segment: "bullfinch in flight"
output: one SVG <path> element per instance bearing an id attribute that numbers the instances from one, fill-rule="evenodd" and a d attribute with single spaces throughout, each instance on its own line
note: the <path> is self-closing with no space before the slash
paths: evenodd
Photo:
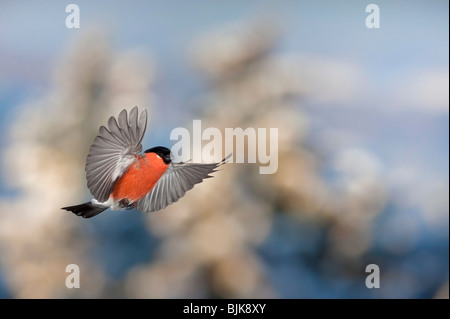
<path id="1" fill-rule="evenodd" d="M 171 159 L 171 153 L 168 148 L 159 146 L 148 149 L 142 153 L 142 141 L 147 125 L 147 113 L 144 109 L 139 116 L 138 108 L 134 107 L 128 115 L 125 109 L 121 111 L 117 118 L 111 117 L 108 122 L 108 128 L 101 126 L 88 154 L 85 168 L 87 180 L 87 186 L 94 198 L 90 201 L 82 204 L 62 208 L 84 218 L 91 218 L 109 208 L 115 210 L 136 208 L 143 212 L 151 212 L 160 210 L 177 201 L 190 189 L 207 178 L 221 165 L 225 163 L 226 158 L 218 163 L 205 164 L 197 163 L 173 163 Z"/>

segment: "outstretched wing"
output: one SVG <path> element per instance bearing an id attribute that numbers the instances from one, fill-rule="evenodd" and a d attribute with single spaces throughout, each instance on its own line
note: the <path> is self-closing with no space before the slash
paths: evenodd
<path id="1" fill-rule="evenodd" d="M 146 109 L 142 111 L 139 117 L 137 106 L 130 111 L 129 118 L 125 109 L 121 111 L 117 119 L 111 117 L 108 122 L 108 129 L 102 125 L 99 130 L 99 134 L 95 139 L 89 151 L 85 167 L 87 179 L 87 185 L 91 193 L 98 202 L 106 202 L 113 190 L 115 182 L 123 174 L 136 158 L 136 154 L 142 151 L 142 146 L 141 142 L 145 133 L 147 122 L 147 114 Z"/>
<path id="2" fill-rule="evenodd" d="M 216 168 L 225 163 L 226 159 L 218 163 L 205 164 L 189 163 L 171 163 L 165 172 L 150 192 L 137 202 L 137 209 L 143 212 L 151 212 L 159 210 L 177 201 L 184 196 L 187 191 L 193 188 L 195 184 L 201 183 L 204 179 L 212 177 L 210 174 L 214 172 Z"/>

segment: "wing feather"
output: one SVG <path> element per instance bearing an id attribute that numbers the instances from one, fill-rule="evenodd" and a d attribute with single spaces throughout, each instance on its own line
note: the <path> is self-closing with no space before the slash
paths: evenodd
<path id="1" fill-rule="evenodd" d="M 216 171 L 218 167 L 226 162 L 227 157 L 222 161 L 218 163 L 207 164 L 189 163 L 174 163 L 170 164 L 166 171 L 150 192 L 137 202 L 137 208 L 143 212 L 151 212 L 159 210 L 177 201 L 184 196 L 186 192 L 193 188 L 195 184 L 201 183 L 204 179 L 212 177 L 210 174 Z"/>
<path id="2" fill-rule="evenodd" d="M 88 187 L 91 193 L 97 201 L 102 202 L 107 201 L 113 190 L 115 182 L 128 168 L 135 160 L 137 155 L 142 149 L 142 140 L 145 133 L 147 122 L 147 114 L 146 109 L 142 111 L 138 119 L 138 108 L 134 107 L 128 115 L 125 109 L 120 112 L 117 118 L 111 116 L 108 121 L 108 128 L 101 126 L 99 130 L 99 134 L 95 139 L 89 151 L 87 158 L 85 167 Z"/>

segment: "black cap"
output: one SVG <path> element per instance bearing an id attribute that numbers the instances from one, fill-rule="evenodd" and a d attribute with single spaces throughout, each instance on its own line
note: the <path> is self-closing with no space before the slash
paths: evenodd
<path id="1" fill-rule="evenodd" d="M 146 150 L 144 153 L 154 153 L 161 157 L 163 160 L 165 164 L 167 164 L 171 163 L 171 151 L 167 148 L 162 146 L 158 146 Z"/>

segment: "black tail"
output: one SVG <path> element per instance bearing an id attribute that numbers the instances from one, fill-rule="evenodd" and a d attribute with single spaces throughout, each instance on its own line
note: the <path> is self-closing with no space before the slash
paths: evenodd
<path id="1" fill-rule="evenodd" d="M 107 207 L 100 205 L 92 204 L 91 202 L 87 202 L 85 203 L 73 206 L 64 207 L 61 209 L 68 211 L 70 211 L 75 214 L 84 218 L 89 218 L 93 217 L 107 209 L 109 207 Z"/>

